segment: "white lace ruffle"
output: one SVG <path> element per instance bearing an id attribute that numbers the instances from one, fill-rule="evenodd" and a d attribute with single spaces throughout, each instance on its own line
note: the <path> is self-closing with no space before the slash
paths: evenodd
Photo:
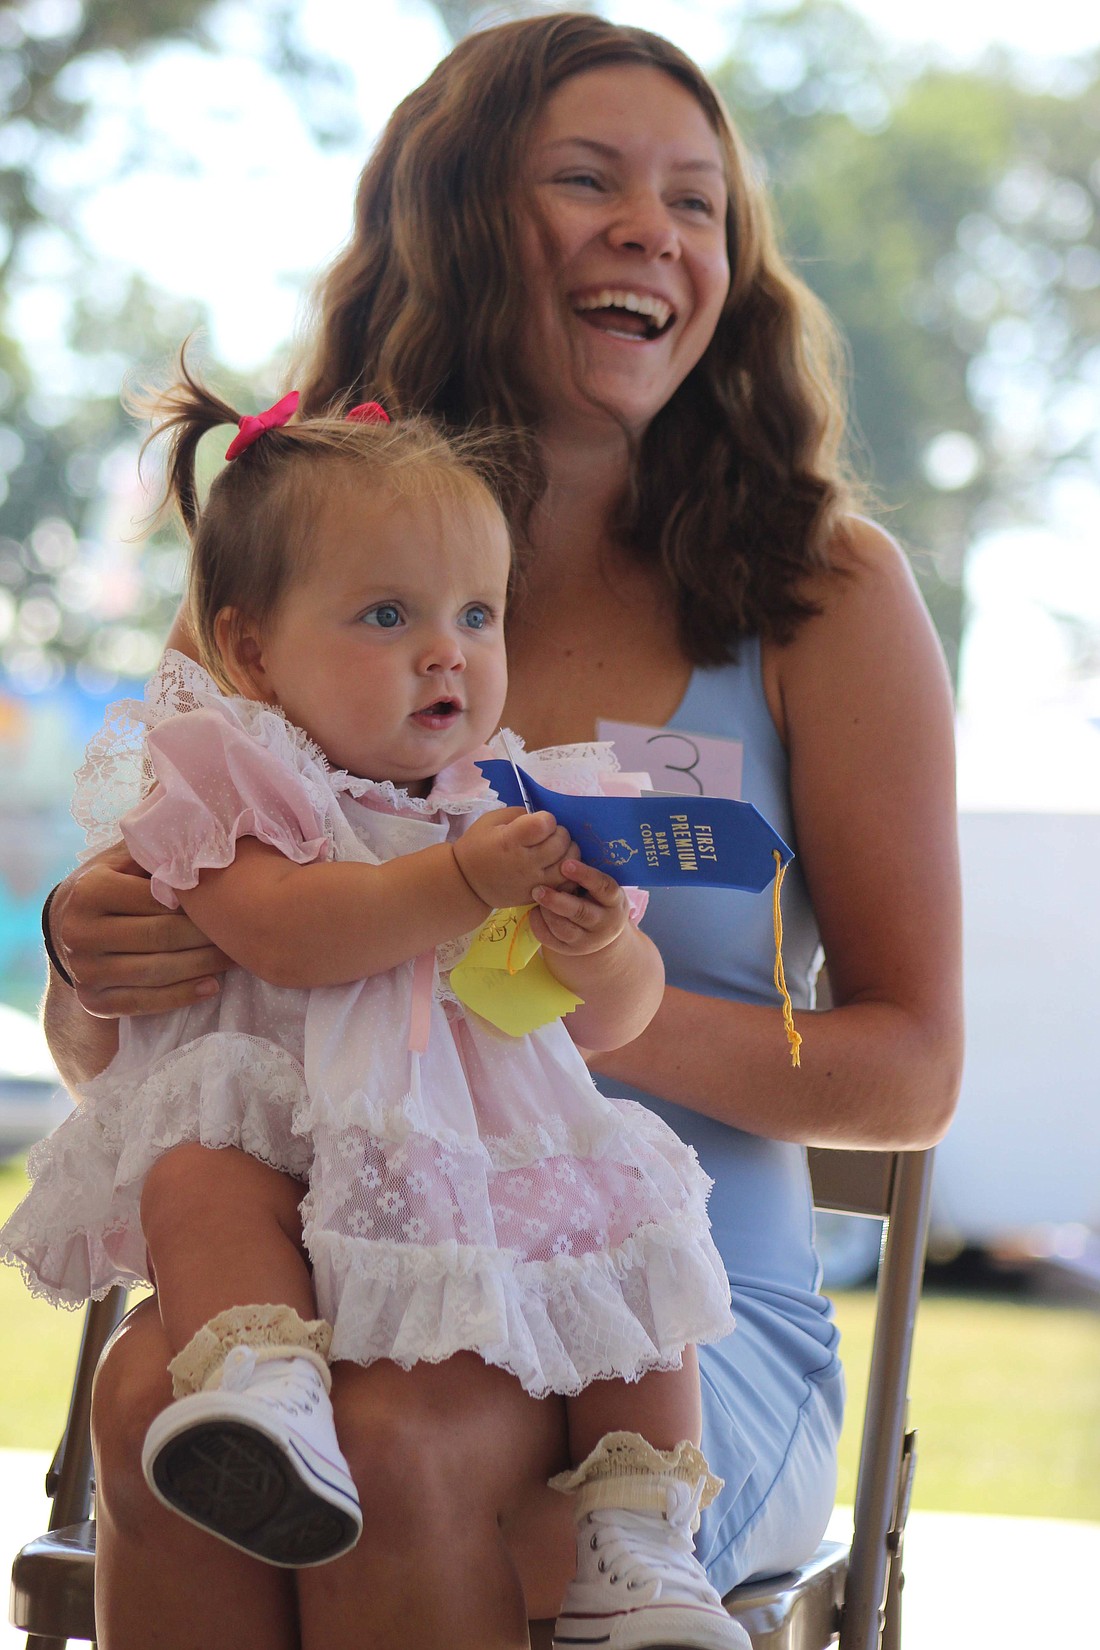
<path id="1" fill-rule="evenodd" d="M 705 1217 L 696 1216 L 647 1227 L 616 1249 L 579 1258 L 557 1257 L 551 1262 L 524 1262 L 506 1249 L 446 1245 L 431 1249 L 396 1244 L 364 1246 L 306 1223 L 305 1236 L 313 1261 L 319 1308 L 335 1322 L 331 1356 L 364 1363 L 385 1357 L 408 1369 L 418 1361 L 440 1362 L 461 1350 L 475 1350 L 485 1361 L 514 1375 L 533 1396 L 577 1393 L 592 1380 L 613 1377 L 634 1381 L 650 1370 L 679 1368 L 684 1345 L 722 1339 L 731 1329 L 728 1282 L 710 1243 Z"/>
<path id="2" fill-rule="evenodd" d="M 212 1148 L 233 1146 L 295 1178 L 306 1179 L 312 1163 L 311 1145 L 293 1132 L 293 1115 L 305 1092 L 301 1065 L 278 1046 L 244 1034 L 214 1033 L 176 1050 L 145 1076 L 111 1068 L 84 1089 L 79 1107 L 27 1156 L 33 1188 L 4 1227 L 5 1258 L 20 1266 L 33 1293 L 67 1306 L 102 1296 L 114 1283 L 150 1282 L 139 1211 L 142 1188 L 151 1165 L 174 1145 L 195 1141 Z"/>
<path id="3" fill-rule="evenodd" d="M 593 741 L 545 748 L 531 752 L 523 752 L 524 764 L 532 777 L 549 788 L 568 794 L 583 795 L 601 794 L 601 776 L 610 777 L 621 773 L 621 766 L 610 742 Z"/>

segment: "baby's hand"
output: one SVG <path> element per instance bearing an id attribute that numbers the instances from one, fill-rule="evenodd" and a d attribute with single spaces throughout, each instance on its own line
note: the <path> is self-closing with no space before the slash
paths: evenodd
<path id="1" fill-rule="evenodd" d="M 528 813 L 520 807 L 494 811 L 478 818 L 454 845 L 455 860 L 470 887 L 491 909 L 532 903 L 536 886 L 560 888 L 566 881 L 561 868 L 562 859 L 579 851 L 565 828 L 558 825 L 549 812 Z"/>
<path id="2" fill-rule="evenodd" d="M 572 887 L 582 891 L 585 896 L 557 887 L 542 886 L 534 891 L 538 908 L 530 916 L 531 932 L 547 950 L 565 954 L 580 955 L 595 953 L 611 945 L 629 926 L 629 905 L 623 889 L 609 876 L 573 858 L 565 858 L 558 869 Z"/>

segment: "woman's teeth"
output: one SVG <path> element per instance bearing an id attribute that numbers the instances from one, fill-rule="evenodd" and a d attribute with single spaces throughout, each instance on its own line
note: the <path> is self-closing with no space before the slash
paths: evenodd
<path id="1" fill-rule="evenodd" d="M 655 337 L 665 329 L 673 315 L 672 307 L 665 300 L 652 295 L 635 293 L 629 289 L 616 289 L 606 288 L 574 300 L 572 306 L 576 314 L 599 314 L 603 329 L 628 337 Z M 619 326 L 606 326 L 607 320 L 618 320 Z M 628 322 L 627 317 L 638 317 Z"/>

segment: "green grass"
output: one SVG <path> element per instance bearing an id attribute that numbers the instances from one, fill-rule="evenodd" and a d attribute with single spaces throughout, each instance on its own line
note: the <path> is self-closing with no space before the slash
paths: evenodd
<path id="1" fill-rule="evenodd" d="M 54 1449 L 64 1422 L 83 1321 L 83 1313 L 54 1308 L 47 1302 L 29 1295 L 16 1268 L 0 1265 L 0 1322 L 4 1327 L 0 1346 L 0 1448 Z M 5 1218 L 28 1188 L 21 1161 L 0 1163 L 0 1220 Z"/>
<path id="2" fill-rule="evenodd" d="M 1100 1314 L 1088 1308 L 959 1293 L 929 1292 L 920 1307 L 910 1390 L 910 1424 L 918 1429 L 914 1506 L 940 1510 L 1100 1521 Z M 852 1502 L 873 1321 L 873 1295 L 868 1291 L 835 1296 L 851 1402 L 841 1447 L 839 1501 Z"/>
<path id="3" fill-rule="evenodd" d="M 942 1510 L 1100 1520 L 1100 1314 L 1087 1309 L 960 1294 L 931 1293 L 922 1302 L 911 1388 L 911 1421 L 919 1430 L 915 1505 Z M 0 1447 L 52 1449 L 63 1422 L 82 1321 L 80 1314 L 56 1310 L 29 1295 L 14 1269 L 0 1266 Z M 836 1296 L 851 1398 L 841 1453 L 839 1500 L 852 1501 L 873 1313 L 873 1298 L 868 1291 Z M 26 1182 L 20 1163 L 0 1164 L 0 1218 L 23 1196 Z"/>
<path id="4" fill-rule="evenodd" d="M 0 1320 L 5 1328 L 0 1349 L 0 1448 L 53 1449 L 63 1423 L 69 1387 L 75 1365 L 82 1322 L 81 1314 L 54 1309 L 47 1302 L 30 1297 L 16 1269 L 4 1265 L 0 1270 Z M 5 1218 L 27 1187 L 20 1162 L 0 1164 L 0 1212 Z"/>

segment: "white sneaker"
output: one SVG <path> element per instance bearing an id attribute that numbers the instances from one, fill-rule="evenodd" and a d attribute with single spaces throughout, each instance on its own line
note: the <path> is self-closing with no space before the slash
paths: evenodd
<path id="1" fill-rule="evenodd" d="M 593 1509 L 579 1518 L 577 1526 L 578 1566 L 554 1629 L 553 1650 L 606 1646 L 610 1650 L 753 1650 L 747 1632 L 727 1614 L 694 1553 L 691 1530 L 702 1486 L 693 1493 L 687 1484 L 670 1478 L 662 1484 L 666 1491 L 666 1511 L 637 1512 L 616 1508 Z"/>
<path id="2" fill-rule="evenodd" d="M 177 1400 L 151 1424 L 143 1446 L 142 1465 L 147 1484 L 163 1504 L 235 1547 L 275 1565 L 295 1568 L 325 1563 L 356 1545 L 363 1528 L 357 1492 L 336 1438 L 332 1408 L 322 1373 L 309 1356 L 289 1352 L 284 1356 L 258 1358 L 252 1348 L 241 1345 L 230 1351 L 220 1371 L 220 1385 Z"/>

